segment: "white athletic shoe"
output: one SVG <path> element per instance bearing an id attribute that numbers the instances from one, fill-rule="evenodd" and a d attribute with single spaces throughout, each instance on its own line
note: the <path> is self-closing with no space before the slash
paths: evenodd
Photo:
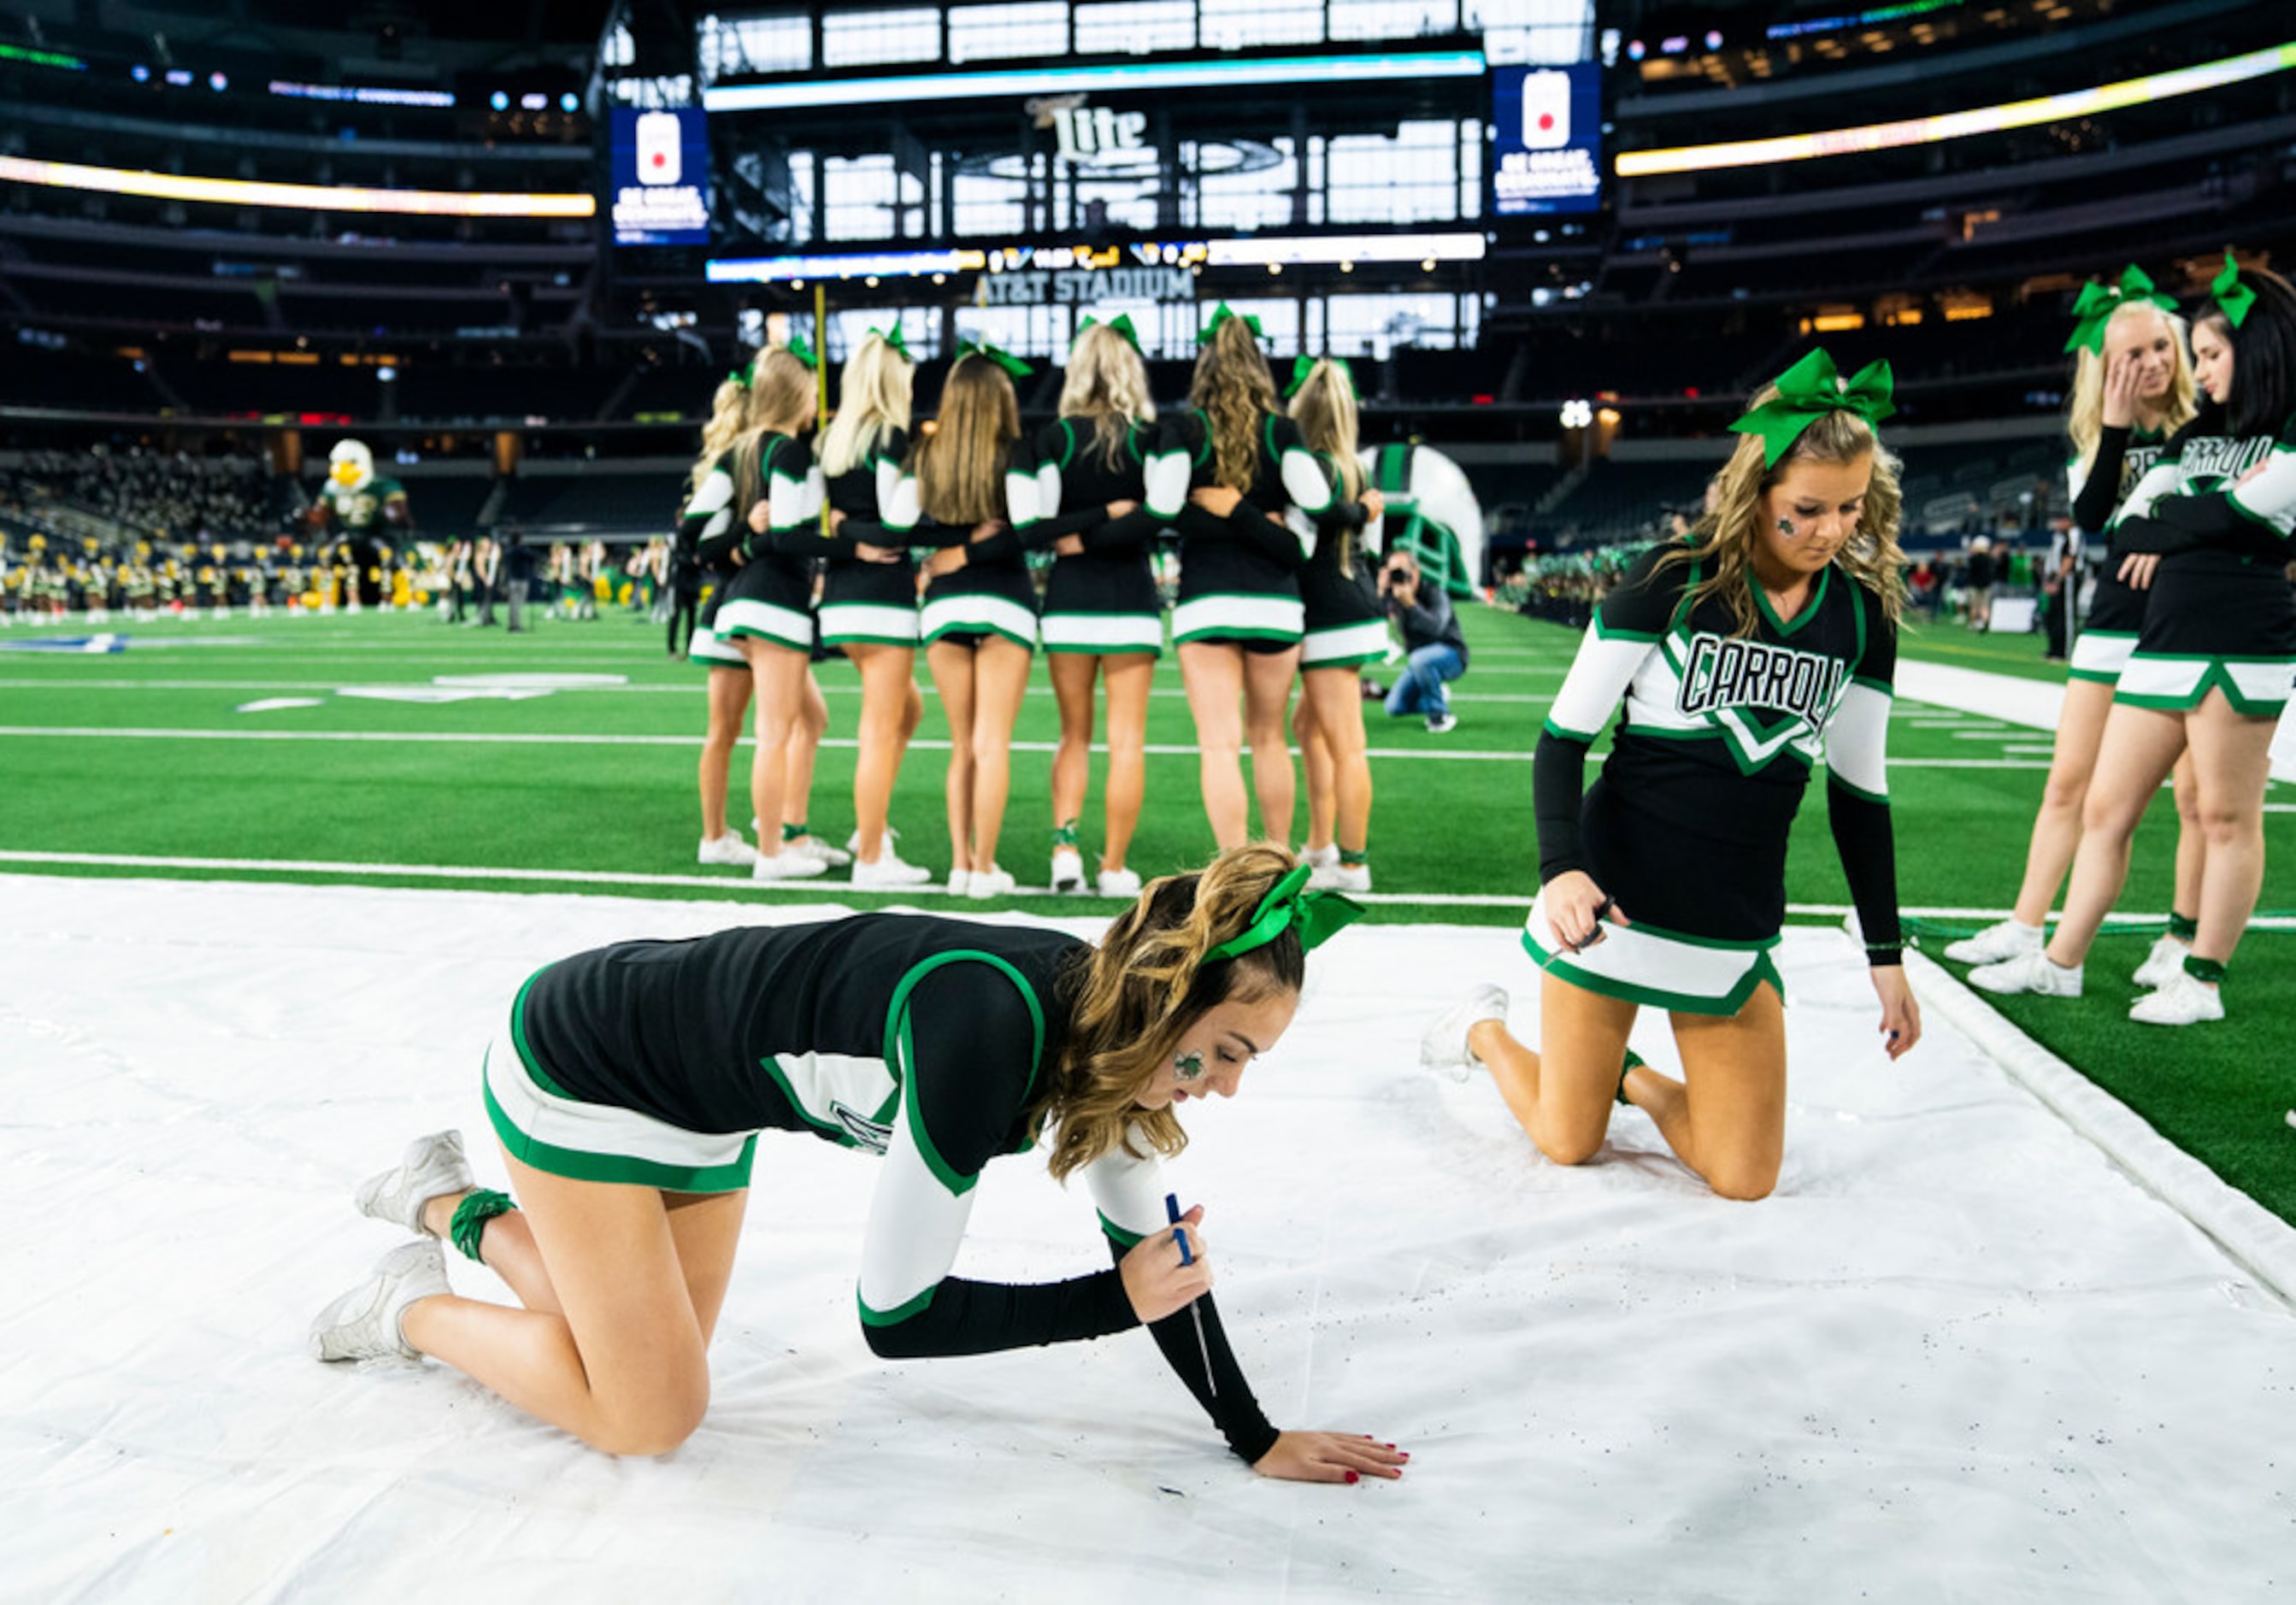
<path id="1" fill-rule="evenodd" d="M 2134 1022 L 2169 1026 L 2181 1026 L 2223 1020 L 2226 1014 L 2219 989 L 2199 980 L 2180 968 L 2161 986 L 2136 1002 L 2128 1011 L 2128 1018 Z"/>
<path id="2" fill-rule="evenodd" d="M 423 1207 L 435 1197 L 473 1191 L 476 1183 L 467 1161 L 460 1131 L 448 1130 L 417 1138 L 408 1145 L 398 1167 L 373 1176 L 357 1189 L 355 1205 L 363 1215 L 402 1225 L 419 1235 L 428 1235 L 422 1220 Z"/>
<path id="3" fill-rule="evenodd" d="M 793 850 L 819 860 L 826 868 L 844 867 L 855 862 L 851 852 L 835 848 L 816 837 L 809 834 L 785 841 L 783 845 L 785 852 Z"/>
<path id="4" fill-rule="evenodd" d="M 746 867 L 756 864 L 758 856 L 757 850 L 736 831 L 729 829 L 726 834 L 713 840 L 705 839 L 700 844 L 697 861 L 701 864 Z"/>
<path id="5" fill-rule="evenodd" d="M 2166 987 L 2174 977 L 2184 973 L 2184 961 L 2190 950 L 2189 946 L 2174 937 L 2164 935 L 2155 940 L 2146 958 L 2132 975 L 2132 983 L 2142 989 L 2153 990 Z"/>
<path id="6" fill-rule="evenodd" d="M 860 848 L 859 833 L 857 829 L 849 836 L 845 847 L 846 851 L 858 856 Z M 883 831 L 884 843 L 889 846 L 898 841 L 900 833 L 898 829 L 888 824 Z"/>
<path id="7" fill-rule="evenodd" d="M 2037 948 L 2005 960 L 1972 969 L 1966 979 L 1972 987 L 1997 995 L 2030 994 L 2046 996 L 2076 997 L 2081 995 L 2083 967 L 2061 968 L 2047 958 L 2044 948 Z"/>
<path id="8" fill-rule="evenodd" d="M 1142 879 L 1137 872 L 1128 868 L 1111 870 L 1103 868 L 1096 872 L 1096 891 L 1101 897 L 1136 900 L 1143 889 Z"/>
<path id="9" fill-rule="evenodd" d="M 948 875 L 945 888 L 948 895 L 961 897 L 969 894 L 972 873 L 969 869 L 953 867 Z"/>
<path id="10" fill-rule="evenodd" d="M 406 1307 L 419 1298 L 450 1294 L 441 1244 L 428 1239 L 395 1249 L 376 1262 L 371 1280 L 331 1302 L 315 1319 L 309 1330 L 308 1347 L 313 1357 L 324 1362 L 370 1359 L 395 1355 L 415 1361 L 422 1356 L 405 1339 L 399 1326 Z"/>
<path id="11" fill-rule="evenodd" d="M 1336 869 L 1340 863 L 1340 850 L 1334 841 L 1321 848 L 1301 848 L 1297 856 L 1300 861 L 1308 864 L 1313 870 Z"/>
<path id="12" fill-rule="evenodd" d="M 909 864 L 900 859 L 889 842 L 881 848 L 881 857 L 873 864 L 857 860 L 852 864 L 851 883 L 855 888 L 880 889 L 903 888 L 922 885 L 934 878 L 927 867 Z"/>
<path id="13" fill-rule="evenodd" d="M 1317 866 L 1312 872 L 1308 884 L 1308 889 L 1363 893 L 1370 892 L 1372 883 L 1369 864 L 1346 865 L 1335 863 L 1328 866 Z"/>
<path id="14" fill-rule="evenodd" d="M 759 881 L 803 879 L 821 876 L 828 867 L 822 860 L 807 854 L 785 848 L 774 856 L 758 855 L 750 867 L 751 879 Z"/>
<path id="15" fill-rule="evenodd" d="M 1993 964 L 2024 954 L 2040 951 L 2046 946 L 2045 928 L 2025 926 L 2012 917 L 1946 946 L 1942 955 L 1950 962 L 1972 964 Z"/>
<path id="16" fill-rule="evenodd" d="M 1054 893 L 1080 894 L 1084 887 L 1084 872 L 1080 851 L 1075 847 L 1061 846 L 1054 848 L 1051 856 L 1050 888 Z"/>
<path id="17" fill-rule="evenodd" d="M 1017 882 L 1013 875 L 992 865 L 988 871 L 975 869 L 971 875 L 964 895 L 974 900 L 988 900 L 1009 895 L 1016 889 Z"/>
<path id="18" fill-rule="evenodd" d="M 1423 1036 L 1420 1056 L 1423 1068 L 1444 1073 L 1455 1080 L 1465 1081 L 1475 1060 L 1468 1044 L 1472 1026 L 1486 1020 L 1505 1020 L 1509 1003 L 1508 993 L 1495 985 L 1481 985 L 1432 1021 Z"/>

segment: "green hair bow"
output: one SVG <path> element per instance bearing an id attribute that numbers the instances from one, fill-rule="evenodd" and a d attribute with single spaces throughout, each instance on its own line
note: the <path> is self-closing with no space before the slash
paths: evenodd
<path id="1" fill-rule="evenodd" d="M 1218 307 L 1210 322 L 1198 337 L 1199 346 L 1210 343 L 1222 324 L 1230 319 L 1241 316 L 1256 338 L 1264 339 L 1265 334 L 1260 319 L 1255 315 L 1238 315 L 1223 301 Z"/>
<path id="2" fill-rule="evenodd" d="M 2240 282 L 2238 263 L 2231 249 L 2227 248 L 2223 269 L 2210 283 L 2211 293 L 2233 328 L 2238 330 L 2251 311 L 2257 298 L 2254 290 Z"/>
<path id="3" fill-rule="evenodd" d="M 1283 877 L 1259 902 L 1242 931 L 1208 951 L 1203 963 L 1234 958 L 1274 942 L 1287 930 L 1298 927 L 1303 951 L 1311 951 L 1366 912 L 1361 905 L 1337 893 L 1305 890 L 1312 872 L 1310 866 L 1302 863 Z"/>
<path id="4" fill-rule="evenodd" d="M 754 369 L 754 362 L 729 371 L 726 381 L 733 383 L 746 390 L 751 387 Z"/>
<path id="5" fill-rule="evenodd" d="M 1125 340 L 1138 354 L 1142 351 L 1136 327 L 1128 313 L 1108 321 L 1104 323 L 1088 315 L 1084 317 L 1078 325 L 1075 338 L 1071 342 L 1072 349 L 1076 340 L 1080 340 L 1086 331 L 1095 326 L 1105 326 Z"/>
<path id="6" fill-rule="evenodd" d="M 955 360 L 960 362 L 969 356 L 978 356 L 994 364 L 1013 378 L 1023 378 L 1034 373 L 1033 367 L 1027 362 L 990 344 L 962 339 L 955 347 Z"/>
<path id="7" fill-rule="evenodd" d="M 2174 299 L 2157 292 L 2152 280 L 2133 263 L 2123 270 L 2117 286 L 2092 282 L 2084 285 L 2073 308 L 2075 325 L 2062 349 L 2069 354 L 2083 347 L 2102 356 L 2105 327 L 2112 315 L 2125 304 L 2148 304 L 2172 314 L 2177 307 Z"/>
<path id="8" fill-rule="evenodd" d="M 889 347 L 913 364 L 915 360 L 906 343 L 904 333 L 898 319 L 889 331 L 871 327 L 866 334 L 878 337 Z"/>
<path id="9" fill-rule="evenodd" d="M 818 371 L 819 359 L 812 346 L 801 337 L 791 335 L 786 341 L 784 348 L 794 356 L 809 371 Z"/>
<path id="10" fill-rule="evenodd" d="M 1344 359 L 1335 357 L 1321 358 L 1303 354 L 1295 357 L 1290 381 L 1283 393 L 1284 399 L 1292 398 L 1304 385 L 1318 362 L 1328 361 L 1346 384 L 1351 395 L 1360 395 L 1354 384 L 1351 371 Z"/>
<path id="11" fill-rule="evenodd" d="M 1844 384 L 1829 353 L 1817 348 L 1774 381 L 1777 395 L 1756 406 L 1728 427 L 1734 432 L 1760 436 L 1764 443 L 1766 469 L 1774 467 L 1808 428 L 1828 412 L 1847 411 L 1874 426 L 1895 413 L 1891 369 L 1886 359 L 1870 363 Z"/>

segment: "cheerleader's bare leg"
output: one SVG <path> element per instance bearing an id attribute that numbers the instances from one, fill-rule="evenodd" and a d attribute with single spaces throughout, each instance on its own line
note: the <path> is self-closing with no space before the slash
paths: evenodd
<path id="1" fill-rule="evenodd" d="M 1786 1095 L 1786 1045 L 1782 998 L 1771 984 L 1760 983 L 1736 1016 L 1727 1018 L 1677 1012 L 1670 1017 L 1686 1077 L 1681 1082 L 1639 1065 L 1626 1078 L 1624 1091 L 1629 1101 L 1650 1114 L 1674 1152 L 1720 1197 L 1742 1200 L 1764 1199 L 1775 1185 L 1782 1160 Z"/>
<path id="2" fill-rule="evenodd" d="M 2206 842 L 2206 859 L 2199 896 L 2199 929 L 2192 947 L 2195 958 L 2228 963 L 2257 904 L 2266 864 L 2261 809 L 2270 774 L 2270 748 L 2277 718 L 2243 715 L 2234 708 L 2221 690 L 2213 690 L 2185 719 L 2197 786 L 2199 823 Z"/>
<path id="3" fill-rule="evenodd" d="M 1481 1020 L 1469 1030 L 1470 1052 L 1488 1069 L 1511 1111 L 1542 1153 L 1555 1163 L 1576 1166 L 1594 1158 L 1605 1139 L 1628 1036 L 1638 1008 L 1635 1003 L 1593 992 L 1548 973 L 1541 981 L 1540 1046 L 1536 1051 L 1510 1036 L 1500 1020 Z"/>
<path id="4" fill-rule="evenodd" d="M 2112 708 L 2083 811 L 2083 834 L 2076 855 L 2062 916 L 2046 950 L 2051 962 L 2066 968 L 2083 965 L 2091 943 L 2119 897 L 2127 876 L 2131 840 L 2147 807 L 2170 773 L 2186 741 L 2185 716 L 2122 703 Z"/>
<path id="5" fill-rule="evenodd" d="M 928 667 L 948 725 L 949 751 L 945 795 L 953 870 L 988 869 L 986 862 L 976 864 L 972 853 L 973 778 L 973 734 L 976 719 L 974 688 L 974 648 L 941 640 L 927 645 Z"/>
<path id="6" fill-rule="evenodd" d="M 1125 869 L 1130 844 L 1136 832 L 1144 805 L 1147 718 L 1156 660 L 1153 654 L 1141 652 L 1100 657 L 1106 702 L 1105 743 L 1107 767 L 1104 789 L 1105 823 L 1101 867 L 1111 872 Z"/>
<path id="7" fill-rule="evenodd" d="M 747 669 L 712 667 L 708 674 L 709 724 L 700 760 L 698 781 L 705 843 L 717 841 L 726 834 L 727 796 L 732 753 L 742 733 L 752 692 L 752 676 Z"/>
<path id="8" fill-rule="evenodd" d="M 1200 757 L 1200 781 L 1206 814 L 1218 847 L 1222 852 L 1244 845 L 1249 839 L 1249 800 L 1240 767 L 1245 726 L 1238 704 L 1243 692 L 1247 654 L 1242 647 L 1225 642 L 1187 642 L 1177 647 L 1187 699 L 1194 722 Z"/>
<path id="9" fill-rule="evenodd" d="M 909 705 L 917 696 L 914 682 L 914 650 L 900 645 L 854 643 L 843 649 L 856 665 L 863 685 L 854 790 L 857 861 L 876 864 L 882 853 L 891 797 L 914 725 Z"/>
<path id="10" fill-rule="evenodd" d="M 1259 807 L 1261 837 L 1287 846 L 1292 839 L 1297 782 L 1290 750 L 1288 724 L 1292 684 L 1297 676 L 1300 651 L 1296 646 L 1279 653 L 1246 653 L 1243 667 L 1246 738 L 1250 747 L 1254 791 Z"/>
<path id="11" fill-rule="evenodd" d="M 400 1331 L 414 1347 L 467 1373 L 519 1407 L 610 1454 L 659 1455 L 688 1437 L 706 1412 L 710 1392 L 706 1353 L 730 1278 L 748 1194 L 669 1195 L 647 1187 L 576 1181 L 540 1172 L 505 1156 L 514 1187 L 562 1313 L 516 1308 L 448 1295 L 416 1300 L 404 1312 Z"/>

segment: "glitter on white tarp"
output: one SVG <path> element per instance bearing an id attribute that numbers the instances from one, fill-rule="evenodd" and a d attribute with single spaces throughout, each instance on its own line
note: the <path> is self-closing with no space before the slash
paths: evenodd
<path id="1" fill-rule="evenodd" d="M 1414 1452 L 1400 1485 L 1275 1485 L 1234 1462 L 1144 1334 L 981 1358 L 880 1363 L 859 1336 L 851 1291 L 874 1162 L 802 1135 L 768 1135 L 717 1346 L 711 1414 L 687 1445 L 660 1461 L 599 1456 L 436 1364 L 317 1365 L 302 1347 L 308 1317 L 399 1239 L 351 1209 L 352 1189 L 422 1131 L 462 1126 L 484 1182 L 502 1177 L 478 1099 L 477 1053 L 521 978 L 582 946 L 821 911 L 589 897 L 0 876 L 0 1597 L 69 1601 L 1030 1600 L 2255 1598 L 2296 1581 L 2296 1315 L 1936 1016 L 1918 1052 L 1889 1067 L 1862 964 L 1838 931 L 1791 930 L 1783 947 L 1793 1067 L 1785 1168 L 1776 1197 L 1753 1206 L 1717 1201 L 1669 1158 L 1645 1117 L 1623 1111 L 1598 1163 L 1566 1170 L 1538 1159 L 1482 1079 L 1454 1086 L 1414 1068 L 1421 1025 L 1474 979 L 1513 987 L 1517 1031 L 1536 1034 L 1536 979 L 1505 929 L 1355 927 L 1321 951 L 1299 1022 L 1232 1101 L 1187 1111 L 1193 1145 L 1169 1172 L 1185 1201 L 1204 1203 L 1222 1312 L 1265 1408 L 1279 1424 L 1369 1430 Z M 1104 1265 L 1090 1205 L 1024 1155 L 988 1171 L 960 1270 L 988 1277 L 1057 1277 Z M 1662 1069 L 1677 1062 L 1661 1020 L 1646 1016 L 1635 1041 Z M 455 1258 L 459 1290 L 503 1297 L 489 1273 Z"/>

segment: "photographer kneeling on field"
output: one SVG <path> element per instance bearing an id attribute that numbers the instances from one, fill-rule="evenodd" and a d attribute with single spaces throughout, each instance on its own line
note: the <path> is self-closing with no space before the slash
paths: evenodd
<path id="1" fill-rule="evenodd" d="M 1390 556 L 1379 575 L 1379 590 L 1388 613 L 1399 626 L 1408 655 L 1408 667 L 1386 698 L 1386 712 L 1391 717 L 1423 713 L 1430 733 L 1446 733 L 1458 723 L 1449 708 L 1445 684 L 1465 673 L 1467 650 L 1447 594 L 1439 584 L 1425 584 L 1414 556 L 1401 551 Z"/>

